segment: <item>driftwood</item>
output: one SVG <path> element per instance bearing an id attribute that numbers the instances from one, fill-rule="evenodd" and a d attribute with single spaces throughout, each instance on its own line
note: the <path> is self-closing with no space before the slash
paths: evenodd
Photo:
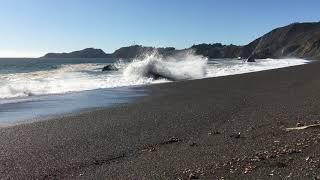
<path id="1" fill-rule="evenodd" d="M 310 128 L 320 128 L 320 124 L 311 124 L 313 125 L 308 125 L 299 127 L 287 128 L 286 129 L 287 131 L 298 130 L 302 130 Z"/>

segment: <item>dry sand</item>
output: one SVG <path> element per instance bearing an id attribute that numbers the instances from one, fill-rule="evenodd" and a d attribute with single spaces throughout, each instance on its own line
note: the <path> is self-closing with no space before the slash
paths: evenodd
<path id="1" fill-rule="evenodd" d="M 156 85 L 147 87 L 151 95 L 131 103 L 109 108 L 87 112 L 71 116 L 0 129 L 0 179 L 60 179 L 64 178 L 103 179 L 180 179 L 196 178 L 205 179 L 268 179 L 301 178 L 305 179 L 320 178 L 320 128 L 312 128 L 287 132 L 284 128 L 320 123 L 320 61 L 305 65 L 239 75 Z"/>

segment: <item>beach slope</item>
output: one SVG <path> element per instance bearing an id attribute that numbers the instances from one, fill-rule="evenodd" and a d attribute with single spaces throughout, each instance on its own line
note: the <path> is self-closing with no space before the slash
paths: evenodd
<path id="1" fill-rule="evenodd" d="M 320 129 L 314 128 L 299 130 L 286 131 L 286 128 L 320 123 L 320 62 L 316 62 L 305 65 L 239 75 L 154 85 L 147 87 L 151 95 L 131 103 L 110 108 L 83 113 L 76 115 L 0 129 L 0 179 L 68 179 L 72 178 L 95 179 L 186 179 L 190 178 L 211 179 L 223 178 L 228 179 L 303 178 L 308 179 L 320 177 L 320 160 L 319 135 Z"/>

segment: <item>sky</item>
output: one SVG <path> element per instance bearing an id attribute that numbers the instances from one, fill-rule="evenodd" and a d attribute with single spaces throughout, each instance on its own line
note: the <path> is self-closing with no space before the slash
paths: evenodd
<path id="1" fill-rule="evenodd" d="M 111 53 L 118 48 L 135 44 L 139 44 L 148 46 L 186 48 L 194 44 L 219 42 L 226 44 L 244 45 L 275 28 L 295 22 L 303 22 L 320 21 L 320 0 L 193 0 L 0 0 L 0 57 L 39 57 L 48 52 L 68 52 L 89 47 L 101 48 L 106 52 Z"/>

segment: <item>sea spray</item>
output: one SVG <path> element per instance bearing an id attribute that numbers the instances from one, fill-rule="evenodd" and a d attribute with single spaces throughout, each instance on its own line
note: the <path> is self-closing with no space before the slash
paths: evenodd
<path id="1" fill-rule="evenodd" d="M 47 68 L 47 70 L 39 70 L 46 65 L 53 66 L 45 62 L 37 62 L 41 68 L 37 71 L 10 72 L 0 73 L 0 99 L 40 95 L 59 94 L 106 88 L 143 85 L 157 83 L 170 82 L 170 80 L 180 80 L 197 79 L 211 77 L 224 76 L 284 67 L 298 65 L 310 62 L 302 59 L 258 59 L 256 63 L 248 63 L 237 60 L 228 59 L 212 60 L 196 55 L 191 51 L 183 51 L 175 56 L 165 57 L 159 55 L 155 52 L 146 54 L 143 56 L 130 60 L 125 59 L 116 61 L 114 64 L 120 70 L 113 72 L 101 72 L 102 68 L 107 64 L 103 63 L 90 63 L 54 64 L 55 68 Z M 33 64 L 35 67 L 37 64 Z"/>
<path id="2" fill-rule="evenodd" d="M 249 62 L 244 62 L 237 60 L 233 60 L 225 59 L 215 60 L 213 65 L 209 66 L 207 73 L 207 77 L 215 77 L 232 75 L 237 74 L 238 74 L 261 71 L 270 69 L 274 69 L 292 66 L 305 64 L 309 62 L 308 60 L 299 59 L 295 59 L 291 58 L 292 59 L 257 59 L 255 63 Z"/>
<path id="3" fill-rule="evenodd" d="M 128 86 L 145 85 L 143 84 L 170 82 L 168 79 L 174 79 L 179 80 L 201 78 L 205 77 L 207 59 L 193 54 L 194 53 L 188 51 L 172 57 L 164 58 L 158 55 L 156 52 L 148 54 L 140 58 L 137 58 L 131 61 L 120 60 L 113 64 L 120 70 L 116 72 L 101 72 L 101 70 L 105 64 L 94 63 L 68 64 L 62 65 L 54 69 L 43 71 L 39 71 L 23 73 L 0 74 L 0 98 L 8 98 L 28 96 L 38 95 L 59 94 L 105 88 L 110 88 Z M 162 75 L 163 78 L 155 79 L 147 75 L 151 71 Z"/>
<path id="4" fill-rule="evenodd" d="M 132 63 L 131 63 L 125 68 L 123 73 L 125 78 L 132 79 L 151 78 L 155 80 L 157 79 L 178 80 L 198 79 L 206 76 L 207 69 L 207 58 L 200 56 L 194 54 L 193 51 L 186 51 L 173 56 L 165 57 L 161 56 L 156 52 L 151 53 L 146 55 L 141 59 L 134 59 Z"/>

